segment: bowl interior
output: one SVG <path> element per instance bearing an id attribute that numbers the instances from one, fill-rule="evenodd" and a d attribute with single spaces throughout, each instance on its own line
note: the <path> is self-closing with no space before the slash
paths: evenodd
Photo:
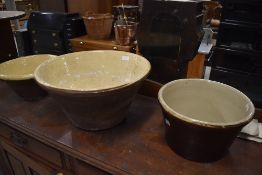
<path id="1" fill-rule="evenodd" d="M 0 64 L 0 79 L 7 80 L 23 80 L 33 78 L 33 76 L 34 72 L 38 65 L 47 60 L 56 57 L 53 55 L 44 54 L 42 55 L 33 55 L 29 56 L 21 57 L 14 59 L 10 60 Z"/>
<path id="2" fill-rule="evenodd" d="M 175 116 L 187 121 L 192 122 L 196 122 L 213 124 L 218 125 L 229 125 L 238 124 L 245 121 L 249 120 L 253 115 L 254 111 L 254 107 L 251 101 L 244 94 L 237 90 L 227 85 L 220 83 L 208 80 L 188 79 L 183 80 L 177 80 L 167 84 L 160 89 L 159 95 L 159 99 L 162 106 L 169 112 Z"/>
<path id="3" fill-rule="evenodd" d="M 149 73 L 150 69 L 150 63 L 146 59 L 141 56 L 134 54 L 125 52 L 117 51 L 86 51 L 82 52 L 77 52 L 60 56 L 53 60 L 44 63 L 39 66 L 36 71 L 35 74 L 36 79 L 39 83 L 49 87 L 70 90 L 82 91 L 103 90 L 131 84 L 145 77 Z"/>

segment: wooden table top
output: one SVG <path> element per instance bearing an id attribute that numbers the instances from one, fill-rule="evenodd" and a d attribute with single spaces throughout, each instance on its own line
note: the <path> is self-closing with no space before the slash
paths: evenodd
<path id="1" fill-rule="evenodd" d="M 16 19 L 22 17 L 26 15 L 25 12 L 21 11 L 0 11 L 0 20 L 3 19 L 7 19 L 11 20 Z"/>
<path id="2" fill-rule="evenodd" d="M 186 175 L 203 175 L 207 174 L 218 175 L 262 175 L 262 145 L 257 143 L 252 142 L 239 139 L 236 139 L 226 155 L 221 160 L 210 163 L 200 163 L 187 160 L 179 156 L 170 149 L 166 143 L 164 136 L 164 128 L 161 109 L 156 99 L 140 95 L 137 95 L 131 106 L 126 120 L 119 125 L 111 129 L 97 132 L 89 132 L 73 127 L 70 122 L 66 119 L 56 102 L 50 97 L 41 100 L 37 102 L 26 102 L 15 95 L 11 89 L 4 84 L 0 82 L 0 121 L 9 125 L 26 134 L 31 136 L 40 141 L 65 152 L 70 155 L 114 174 L 154 175 L 158 174 L 165 175 L 171 175 L 175 174 Z"/>

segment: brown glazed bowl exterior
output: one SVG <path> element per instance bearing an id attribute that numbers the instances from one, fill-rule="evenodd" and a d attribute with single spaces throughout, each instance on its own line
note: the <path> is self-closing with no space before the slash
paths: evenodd
<path id="1" fill-rule="evenodd" d="M 244 126 L 252 119 L 254 112 L 254 107 L 251 101 L 241 92 L 227 85 L 213 81 L 197 79 L 182 79 L 173 81 L 163 86 L 160 90 L 158 96 L 162 109 L 164 117 L 166 140 L 171 149 L 172 149 L 178 154 L 187 159 L 196 161 L 205 162 L 215 161 L 223 157 L 241 129 Z"/>
<path id="2" fill-rule="evenodd" d="M 125 117 L 129 107 L 141 83 L 146 77 L 151 69 L 150 64 L 146 59 L 139 55 L 118 51 L 89 51 L 77 52 L 60 56 L 56 59 L 49 62 L 45 62 L 36 69 L 35 74 L 36 80 L 42 87 L 46 89 L 53 98 L 60 104 L 61 108 L 67 117 L 73 124 L 75 126 L 87 130 L 101 130 L 113 127 L 122 121 Z"/>
<path id="3" fill-rule="evenodd" d="M 34 79 L 34 72 L 37 66 L 41 64 L 43 62 L 56 57 L 53 55 L 43 54 L 41 55 L 34 55 L 22 57 L 7 61 L 1 64 L 0 65 L 0 79 L 5 82 L 13 89 L 16 94 L 24 99 L 24 100 L 29 101 L 33 101 L 38 100 L 46 96 L 47 94 L 48 93 L 38 86 Z"/>
<path id="4" fill-rule="evenodd" d="M 141 82 L 137 82 L 129 86 L 126 86 L 122 88 L 113 90 L 96 93 L 67 94 L 54 90 L 48 90 L 51 96 L 57 101 L 67 118 L 71 121 L 74 126 L 90 131 L 94 131 L 108 129 L 113 127 L 122 122 L 125 118 L 129 107 L 137 91 L 140 86 Z"/>

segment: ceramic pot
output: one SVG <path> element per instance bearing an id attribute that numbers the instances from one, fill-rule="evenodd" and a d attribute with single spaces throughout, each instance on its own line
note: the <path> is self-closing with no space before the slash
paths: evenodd
<path id="1" fill-rule="evenodd" d="M 116 43 L 123 46 L 129 46 L 134 44 L 137 28 L 137 23 L 133 22 L 125 21 L 120 21 L 122 22 L 117 21 L 114 25 L 115 39 Z"/>
<path id="2" fill-rule="evenodd" d="M 241 129 L 244 126 L 252 119 L 254 112 L 254 105 L 246 95 L 234 88 L 221 83 L 208 80 L 196 79 L 182 79 L 169 82 L 161 88 L 158 95 L 159 101 L 162 107 L 164 116 L 164 120 L 166 131 L 166 139 L 169 146 L 178 154 L 188 159 L 197 161 L 206 162 L 218 160 L 225 154 Z"/>
<path id="3" fill-rule="evenodd" d="M 122 121 L 125 117 L 129 107 L 141 83 L 146 77 L 150 70 L 150 63 L 143 57 L 135 54 L 119 51 L 89 51 L 79 52 L 63 55 L 54 60 L 49 61 L 42 64 L 36 69 L 35 73 L 36 81 L 44 88 L 57 100 L 68 119 L 77 127 L 87 130 L 101 130 L 113 127 Z"/>
<path id="4" fill-rule="evenodd" d="M 28 101 L 32 101 L 40 99 L 46 96 L 47 92 L 42 89 L 35 83 L 34 76 L 33 74 L 37 66 L 44 62 L 44 61 L 55 58 L 55 56 L 53 55 L 44 54 L 42 55 L 34 55 L 16 58 L 17 59 L 10 60 L 0 64 L 0 79 L 5 82 L 15 91 L 17 95 L 21 97 L 25 100 Z"/>

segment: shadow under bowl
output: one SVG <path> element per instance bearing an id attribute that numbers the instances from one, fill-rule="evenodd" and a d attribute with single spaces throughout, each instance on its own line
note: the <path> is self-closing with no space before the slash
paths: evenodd
<path id="1" fill-rule="evenodd" d="M 16 58 L 17 59 L 10 60 L 0 64 L 0 79 L 5 82 L 13 89 L 16 94 L 24 99 L 24 100 L 29 101 L 33 101 L 38 100 L 46 96 L 47 94 L 48 93 L 38 86 L 34 79 L 34 75 L 33 74 L 37 66 L 46 61 L 55 57 L 56 56 L 45 54 L 41 55 L 34 55 Z"/>
<path id="2" fill-rule="evenodd" d="M 77 52 L 60 56 L 57 59 L 46 62 L 38 67 L 35 72 L 36 81 L 45 89 L 49 92 L 49 93 L 60 105 L 67 118 L 71 121 L 74 126 L 87 130 L 101 130 L 110 128 L 121 122 L 125 117 L 132 100 L 140 86 L 141 82 L 145 79 L 149 72 L 151 67 L 149 62 L 141 56 L 125 52 L 107 50 L 109 51 L 91 51 Z"/>
<path id="3" fill-rule="evenodd" d="M 166 134 L 166 139 L 169 146 L 178 154 L 187 159 L 203 162 L 208 162 L 217 160 L 223 157 L 241 129 L 244 126 L 253 118 L 254 112 L 254 106 L 250 99 L 241 92 L 234 88 L 221 83 L 208 80 L 198 79 L 180 79 L 168 83 L 161 88 L 158 95 L 159 101 L 163 111 Z"/>

